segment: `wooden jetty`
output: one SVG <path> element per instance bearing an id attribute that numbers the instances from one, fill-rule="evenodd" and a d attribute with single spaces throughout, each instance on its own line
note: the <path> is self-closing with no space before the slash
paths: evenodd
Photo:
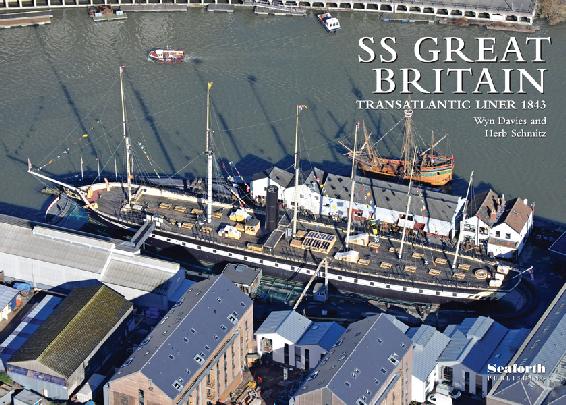
<path id="1" fill-rule="evenodd" d="M 14 12 L 4 13 L 0 14 L 0 28 L 23 27 L 25 26 L 42 25 L 51 23 L 51 19 L 53 16 L 51 10 L 44 11 L 36 11 L 18 12 Z"/>
<path id="2" fill-rule="evenodd" d="M 234 7 L 233 5 L 225 4 L 209 4 L 207 7 L 207 11 L 210 12 L 234 13 Z"/>
<path id="3" fill-rule="evenodd" d="M 184 12 L 188 11 L 188 4 L 174 3 L 137 3 L 135 4 L 123 4 L 121 7 L 123 11 L 128 12 Z"/>

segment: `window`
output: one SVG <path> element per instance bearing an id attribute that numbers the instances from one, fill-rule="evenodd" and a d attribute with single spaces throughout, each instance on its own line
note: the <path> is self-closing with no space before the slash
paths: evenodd
<path id="1" fill-rule="evenodd" d="M 173 384 L 172 384 L 175 389 L 180 392 L 182 390 L 182 386 L 178 381 L 174 381 Z"/>
<path id="2" fill-rule="evenodd" d="M 300 363 L 302 362 L 301 351 L 300 349 L 296 347 L 295 350 L 295 364 Z"/>
<path id="3" fill-rule="evenodd" d="M 500 231 L 496 231 L 495 233 L 496 237 L 500 237 L 500 233 L 501 235 Z"/>
<path id="4" fill-rule="evenodd" d="M 511 234 L 510 233 L 506 233 L 506 239 L 509 239 L 507 240 L 511 239 Z"/>
<path id="5" fill-rule="evenodd" d="M 200 353 L 202 354 L 197 354 L 194 356 L 194 360 L 200 365 L 202 365 L 204 362 L 204 354 Z"/>
<path id="6" fill-rule="evenodd" d="M 236 324 L 238 319 L 237 317 L 237 313 L 236 312 L 232 312 L 234 313 L 229 314 L 227 318 L 232 324 Z"/>
<path id="7" fill-rule="evenodd" d="M 145 398 L 144 391 L 140 389 L 139 391 L 138 389 L 138 404 L 140 405 L 144 405 L 145 401 Z"/>

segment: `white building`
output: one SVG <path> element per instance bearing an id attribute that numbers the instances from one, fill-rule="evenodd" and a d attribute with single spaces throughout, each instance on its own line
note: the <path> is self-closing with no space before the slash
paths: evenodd
<path id="1" fill-rule="evenodd" d="M 498 366 L 506 366 L 521 345 L 528 333 L 528 329 L 508 329 L 490 318 L 484 316 L 476 318 L 467 318 L 458 325 L 449 325 L 443 333 L 451 339 L 437 361 L 436 382 L 444 384 L 461 391 L 484 398 L 491 389 L 497 374 L 490 374 L 487 368 L 488 364 L 494 364 Z"/>
<path id="2" fill-rule="evenodd" d="M 437 360 L 448 344 L 450 340 L 448 336 L 438 331 L 430 325 L 423 325 L 418 328 L 410 328 L 406 334 L 412 339 L 413 347 L 413 365 L 411 381 L 411 401 L 422 403 L 426 402 L 428 395 L 433 392 L 438 381 Z"/>
<path id="3" fill-rule="evenodd" d="M 487 191 L 479 193 L 470 199 L 467 211 L 466 220 L 461 223 L 460 229 L 464 242 L 470 242 L 477 246 L 487 242 L 491 228 L 501 216 L 504 210 L 505 205 L 504 196 L 500 196 L 490 189 Z"/>
<path id="4" fill-rule="evenodd" d="M 353 219 L 374 219 L 385 223 L 405 226 L 431 234 L 446 237 L 454 237 L 456 226 L 456 218 L 460 215 L 464 202 L 463 198 L 416 187 L 413 187 L 411 193 L 412 197 L 406 224 L 404 218 L 407 207 L 409 186 L 405 185 L 357 176 L 354 196 Z M 347 219 L 352 182 L 349 177 L 327 174 L 323 188 L 322 215 Z"/>
<path id="5" fill-rule="evenodd" d="M 334 322 L 313 322 L 293 310 L 273 311 L 255 333 L 258 353 L 260 356 L 270 352 L 273 361 L 293 367 L 304 369 L 310 369 L 315 367 L 323 356 L 339 339 L 346 330 Z"/>
<path id="6" fill-rule="evenodd" d="M 13 288 L 4 285 L 0 285 L 0 320 L 4 320 L 8 319 L 9 314 L 16 308 L 17 303 L 16 303 L 18 295 L 19 295 L 19 291 Z"/>
<path id="7" fill-rule="evenodd" d="M 322 203 L 321 194 L 325 173 L 321 170 L 315 167 L 308 175 L 304 182 L 301 182 L 298 187 L 297 195 L 298 205 L 300 209 L 310 212 L 311 214 L 320 215 L 322 211 Z M 295 195 L 295 189 L 294 184 L 292 184 L 285 189 L 283 195 L 284 195 L 283 200 L 287 207 L 294 207 Z"/>
<path id="8" fill-rule="evenodd" d="M 522 250 L 533 225 L 534 205 L 529 205 L 526 199 L 517 198 L 510 201 L 506 204 L 505 210 L 497 224 L 493 226 L 489 233 L 488 246 L 488 253 L 496 257 L 505 258 L 512 258 L 518 256 Z"/>
<path id="9" fill-rule="evenodd" d="M 67 291 L 79 286 L 90 285 L 99 281 L 107 285 L 138 305 L 165 310 L 178 299 L 190 283 L 184 276 L 184 270 L 178 264 L 148 257 L 123 249 L 118 241 L 77 232 L 73 232 L 35 224 L 27 221 L 0 214 L 0 232 L 3 236 L 0 240 L 0 267 L 6 279 L 25 281 L 35 287 L 45 289 L 56 288 Z"/>
<path id="10" fill-rule="evenodd" d="M 278 199 L 282 201 L 284 200 L 284 193 L 287 188 L 292 185 L 292 182 L 294 178 L 293 174 L 275 166 L 270 169 L 270 170 L 256 174 L 252 179 L 251 184 L 251 193 L 254 200 L 261 201 L 265 199 L 267 187 L 271 185 L 274 185 L 278 187 Z"/>

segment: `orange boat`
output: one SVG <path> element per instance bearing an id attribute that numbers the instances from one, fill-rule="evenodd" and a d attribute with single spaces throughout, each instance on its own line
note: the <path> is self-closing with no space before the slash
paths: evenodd
<path id="1" fill-rule="evenodd" d="M 409 180 L 411 176 L 410 169 L 414 152 L 415 164 L 412 179 L 415 181 L 435 186 L 442 186 L 450 182 L 453 178 L 454 162 L 454 155 L 443 155 L 435 152 L 434 147 L 444 139 L 445 137 L 434 143 L 434 134 L 429 148 L 422 152 L 418 151 L 414 144 L 412 128 L 412 110 L 405 111 L 404 126 L 404 141 L 401 158 L 385 158 L 380 156 L 371 140 L 370 134 L 367 131 L 364 123 L 364 130 L 365 142 L 357 156 L 358 167 L 365 173 L 389 177 L 396 177 Z M 349 150 L 348 155 L 351 156 L 352 152 L 350 148 L 346 147 Z"/>

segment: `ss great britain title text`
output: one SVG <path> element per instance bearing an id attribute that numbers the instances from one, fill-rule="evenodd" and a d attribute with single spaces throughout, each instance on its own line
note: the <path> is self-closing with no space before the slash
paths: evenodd
<path id="1" fill-rule="evenodd" d="M 404 67 L 395 69 L 389 67 L 397 61 L 398 56 L 395 46 L 397 42 L 396 37 L 384 37 L 377 40 L 373 37 L 360 37 L 359 42 L 358 62 L 365 64 L 379 64 L 383 66 L 371 69 L 375 82 L 373 94 L 390 94 L 396 92 L 403 94 L 419 93 L 424 94 L 526 94 L 528 90 L 544 94 L 544 78 L 547 70 L 542 66 L 545 62 L 545 50 L 551 43 L 551 37 L 527 37 L 521 40 L 511 36 L 502 43 L 497 43 L 495 38 L 490 37 L 476 38 L 473 53 L 463 39 L 458 37 L 437 38 L 433 37 L 421 37 L 414 44 L 413 50 L 415 61 L 422 65 L 437 63 L 453 64 L 464 63 L 470 67 L 431 68 L 425 72 L 421 69 Z M 449 104 L 440 108 L 471 108 L 469 100 L 444 100 Z M 498 109 L 531 108 L 545 108 L 542 106 L 497 105 Z M 488 67 L 472 68 L 478 63 L 498 66 L 497 70 Z M 359 108 L 373 108 L 360 104 L 372 100 L 358 100 Z M 412 105 L 413 108 L 436 108 L 428 105 Z M 402 102 L 388 108 L 403 108 Z M 509 68 L 512 63 L 521 66 L 520 68 Z M 512 100 L 501 100 L 510 104 Z M 422 101 L 412 100 L 418 103 Z"/>

